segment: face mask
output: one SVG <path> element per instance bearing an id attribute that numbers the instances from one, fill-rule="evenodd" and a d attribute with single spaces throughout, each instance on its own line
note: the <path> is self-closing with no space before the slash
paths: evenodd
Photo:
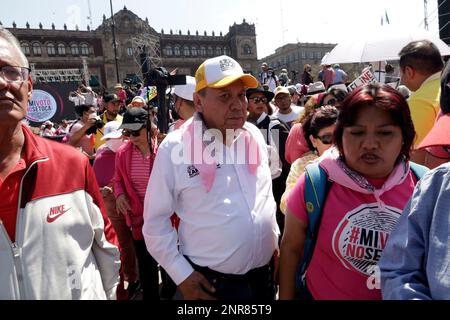
<path id="1" fill-rule="evenodd" d="M 105 143 L 108 148 L 115 153 L 118 149 L 124 142 L 122 140 L 118 139 L 113 139 L 106 141 L 106 143 Z"/>

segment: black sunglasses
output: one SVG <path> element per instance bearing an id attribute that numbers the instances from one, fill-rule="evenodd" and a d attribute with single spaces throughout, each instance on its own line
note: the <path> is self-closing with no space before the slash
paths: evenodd
<path id="1" fill-rule="evenodd" d="M 329 100 L 328 101 L 326 104 L 326 105 L 335 106 L 337 102 L 338 101 L 334 98 L 333 98 Z"/>
<path id="2" fill-rule="evenodd" d="M 264 103 L 264 104 L 268 102 L 267 98 L 263 97 L 252 97 L 254 98 L 250 98 L 249 100 L 253 100 L 253 101 L 255 104 Z"/>
<path id="3" fill-rule="evenodd" d="M 333 144 L 333 135 L 329 134 L 328 134 L 321 136 L 317 136 L 317 137 L 322 143 L 326 145 L 330 145 Z"/>
<path id="4" fill-rule="evenodd" d="M 138 130 L 128 131 L 130 130 L 124 130 L 122 131 L 122 135 L 126 137 L 130 137 L 131 136 L 136 137 L 140 136 L 141 133 L 140 132 L 142 128 Z"/>

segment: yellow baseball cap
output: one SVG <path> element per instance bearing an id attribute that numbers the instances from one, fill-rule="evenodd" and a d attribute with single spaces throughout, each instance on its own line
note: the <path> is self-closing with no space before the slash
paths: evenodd
<path id="1" fill-rule="evenodd" d="M 196 72 L 195 77 L 196 82 L 195 93 L 205 88 L 223 88 L 238 80 L 241 80 L 246 88 L 255 88 L 258 86 L 258 82 L 256 78 L 249 74 L 245 74 L 242 68 L 237 61 L 228 56 L 224 55 L 208 59 L 202 63 Z"/>

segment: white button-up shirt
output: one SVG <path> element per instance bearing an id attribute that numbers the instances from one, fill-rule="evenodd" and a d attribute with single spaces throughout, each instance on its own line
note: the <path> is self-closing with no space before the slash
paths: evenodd
<path id="1" fill-rule="evenodd" d="M 159 147 L 147 190 L 144 206 L 144 221 L 143 232 L 147 247 L 150 253 L 168 273 L 177 285 L 184 281 L 194 270 L 183 255 L 187 256 L 196 264 L 227 274 L 244 274 L 250 270 L 268 264 L 274 252 L 277 248 L 279 231 L 275 216 L 276 206 L 272 193 L 271 174 L 268 164 L 266 144 L 260 131 L 252 124 L 246 123 L 244 127 L 256 140 L 260 148 L 261 162 L 255 174 L 250 173 L 245 164 L 237 164 L 230 162 L 230 148 L 223 145 L 225 162 L 218 165 L 211 191 L 207 192 L 195 167 L 188 163 L 174 164 L 171 157 L 172 153 L 179 154 L 183 136 L 181 130 L 177 130 L 167 136 Z M 175 211 L 180 219 L 178 234 L 171 224 L 169 218 Z M 239 141 L 238 137 L 232 146 Z M 179 241 L 179 249 L 177 245 L 177 237 Z"/>

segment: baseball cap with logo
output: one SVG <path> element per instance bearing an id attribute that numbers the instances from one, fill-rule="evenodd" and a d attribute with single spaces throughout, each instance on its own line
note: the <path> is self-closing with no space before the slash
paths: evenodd
<path id="1" fill-rule="evenodd" d="M 120 129 L 124 129 L 134 131 L 141 129 L 143 126 L 147 124 L 148 116 L 148 112 L 144 109 L 140 107 L 134 107 L 136 108 L 131 108 L 126 111 L 123 116 L 122 125 L 118 128 Z"/>
<path id="2" fill-rule="evenodd" d="M 186 100 L 193 101 L 193 94 L 195 90 L 196 82 L 194 77 L 190 76 L 186 76 L 186 84 L 182 85 L 175 85 L 172 93 L 177 96 Z"/>
<path id="3" fill-rule="evenodd" d="M 208 59 L 201 64 L 195 74 L 196 84 L 195 93 L 205 88 L 223 88 L 238 80 L 241 80 L 246 88 L 255 88 L 258 86 L 258 82 L 256 78 L 249 74 L 245 74 L 242 68 L 237 61 L 228 56 L 224 55 Z"/>

